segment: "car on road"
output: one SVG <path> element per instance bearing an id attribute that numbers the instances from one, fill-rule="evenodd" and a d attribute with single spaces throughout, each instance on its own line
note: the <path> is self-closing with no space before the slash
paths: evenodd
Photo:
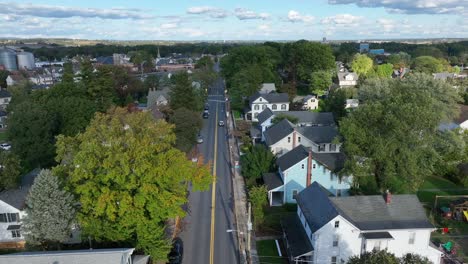
<path id="1" fill-rule="evenodd" d="M 0 148 L 4 150 L 10 150 L 11 149 L 11 145 L 8 143 L 2 143 L 1 145 L 0 143 Z"/>
<path id="2" fill-rule="evenodd" d="M 205 104 L 204 109 L 205 110 L 209 110 L 209 104 Z"/>
<path id="3" fill-rule="evenodd" d="M 181 239 L 179 238 L 175 238 L 173 241 L 172 248 L 168 256 L 168 260 L 169 260 L 168 264 L 180 264 L 182 263 L 183 255 L 183 244 Z"/>
<path id="4" fill-rule="evenodd" d="M 200 135 L 198 135 L 197 139 L 197 143 L 200 144 L 204 142 L 203 137 Z"/>
<path id="5" fill-rule="evenodd" d="M 209 114 L 206 110 L 203 114 L 203 118 L 206 119 L 208 119 L 209 115 Z"/>
<path id="6" fill-rule="evenodd" d="M 221 128 L 222 127 L 225 125 L 224 120 L 223 122 L 222 120 L 218 122 L 218 124 Z"/>

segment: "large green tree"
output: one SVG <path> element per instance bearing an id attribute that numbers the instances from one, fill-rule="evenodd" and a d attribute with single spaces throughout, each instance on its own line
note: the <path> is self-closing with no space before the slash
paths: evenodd
<path id="1" fill-rule="evenodd" d="M 257 181 L 261 178 L 263 173 L 269 172 L 273 170 L 274 166 L 275 157 L 268 148 L 263 145 L 257 144 L 249 149 L 245 155 L 241 156 L 242 169 L 242 173 L 247 179 L 247 185 L 255 185 Z"/>
<path id="2" fill-rule="evenodd" d="M 26 216 L 22 219 L 23 225 L 22 225 L 27 243 L 34 245 L 39 245 L 44 249 L 57 244 L 60 249 L 60 244 L 69 240 L 72 229 L 72 225 L 76 223 L 76 213 L 75 202 L 72 194 L 64 190 L 59 178 L 52 174 L 51 170 L 42 170 L 35 179 L 26 200 Z"/>
<path id="3" fill-rule="evenodd" d="M 332 79 L 333 75 L 332 71 L 331 71 L 319 70 L 321 71 L 314 72 L 311 74 L 310 81 L 310 91 L 320 95 L 323 95 L 325 91 L 329 89 L 332 84 Z"/>
<path id="4" fill-rule="evenodd" d="M 172 77 L 175 83 L 170 92 L 170 106 L 173 111 L 180 108 L 185 108 L 189 110 L 194 111 L 200 110 L 200 103 L 197 99 L 197 93 L 195 89 L 192 85 L 192 83 L 187 72 L 183 72 L 177 74 Z"/>
<path id="5" fill-rule="evenodd" d="M 435 132 L 442 121 L 451 120 L 457 113 L 457 106 L 458 94 L 448 84 L 435 80 L 430 76 L 422 74 L 415 74 L 403 80 L 383 79 L 370 80 L 362 85 L 359 92 L 359 98 L 362 103 L 359 108 L 340 121 L 340 131 L 344 139 L 344 148 L 348 156 L 347 167 L 348 171 L 355 176 L 354 182 L 365 189 L 364 182 L 376 184 L 377 188 L 369 188 L 375 192 L 389 189 L 395 192 L 415 191 L 422 183 L 427 175 L 432 175 L 437 157 L 434 147 L 435 141 Z"/>
<path id="6" fill-rule="evenodd" d="M 444 70 L 444 66 L 441 60 L 435 58 L 431 56 L 422 56 L 415 58 L 415 59 L 413 63 L 413 70 L 416 72 L 420 72 L 430 74 L 434 73 L 441 72 Z"/>
<path id="7" fill-rule="evenodd" d="M 373 68 L 373 62 L 371 58 L 364 54 L 356 54 L 353 59 L 351 63 L 351 67 L 354 72 L 360 76 L 366 76 Z"/>
<path id="8" fill-rule="evenodd" d="M 399 53 L 392 54 L 388 57 L 387 62 L 393 65 L 396 69 L 403 68 L 409 68 L 411 64 L 411 56 L 407 53 L 403 52 L 399 52 Z"/>
<path id="9" fill-rule="evenodd" d="M 180 108 L 175 110 L 169 121 L 175 125 L 174 131 L 176 136 L 176 147 L 184 152 L 188 152 L 196 142 L 196 136 L 200 129 L 202 124 L 202 120 L 200 114 L 192 111 L 185 108 Z"/>
<path id="10" fill-rule="evenodd" d="M 268 194 L 268 191 L 265 185 L 260 185 L 262 186 L 253 186 L 249 191 L 249 201 L 251 202 L 253 214 L 254 222 L 255 226 L 259 227 L 263 224 L 265 219 L 264 214 L 264 207 L 267 206 L 268 202 L 267 198 Z"/>
<path id="11" fill-rule="evenodd" d="M 383 78 L 389 78 L 392 76 L 393 70 L 393 65 L 389 63 L 385 63 L 387 64 L 383 64 L 376 66 L 375 72 L 378 77 Z"/>
<path id="12" fill-rule="evenodd" d="M 18 157 L 11 152 L 7 151 L 0 150 L 0 190 L 9 189 L 13 189 L 17 187 L 19 183 L 20 179 L 21 172 L 20 161 Z"/>
<path id="13" fill-rule="evenodd" d="M 170 242 L 164 237 L 164 222 L 170 218 L 186 215 L 181 206 L 187 202 L 187 183 L 191 182 L 194 190 L 205 190 L 212 181 L 208 167 L 192 163 L 186 157 L 184 153 L 173 147 L 176 140 L 172 125 L 160 120 L 154 121 L 150 113 L 144 112 L 128 113 L 126 109 L 116 108 L 105 114 L 98 113 L 85 132 L 73 137 L 59 137 L 57 145 L 58 160 L 62 164 L 57 170 L 62 174 L 68 174 L 68 184 L 78 198 L 81 206 L 78 218 L 84 233 L 99 241 L 129 242 L 151 255 L 154 260 L 165 260 L 170 248 Z"/>

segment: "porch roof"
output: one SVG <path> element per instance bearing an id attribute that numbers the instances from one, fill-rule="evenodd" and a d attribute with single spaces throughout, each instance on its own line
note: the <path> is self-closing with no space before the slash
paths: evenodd
<path id="1" fill-rule="evenodd" d="M 394 239 L 392 235 L 388 232 L 365 232 L 367 233 L 362 233 L 362 236 L 367 240 L 375 240 L 386 239 L 391 240 L 389 239 Z"/>
<path id="2" fill-rule="evenodd" d="M 313 251 L 314 249 L 309 240 L 303 227 L 303 226 L 298 217 L 297 214 L 294 214 L 284 218 L 281 222 L 284 233 L 285 231 L 287 241 L 288 251 L 291 255 L 290 257 L 294 258 L 302 256 L 307 254 Z"/>
<path id="3" fill-rule="evenodd" d="M 268 191 L 275 189 L 283 185 L 284 184 L 283 181 L 278 173 L 264 173 L 262 176 L 264 182 L 266 186 Z"/>

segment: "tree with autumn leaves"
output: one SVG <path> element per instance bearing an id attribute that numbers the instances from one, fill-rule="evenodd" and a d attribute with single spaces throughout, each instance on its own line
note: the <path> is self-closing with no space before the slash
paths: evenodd
<path id="1" fill-rule="evenodd" d="M 174 126 L 161 120 L 155 121 L 149 113 L 143 112 L 128 113 L 124 108 L 113 108 L 105 114 L 98 112 L 85 131 L 73 137 L 59 136 L 57 144 L 58 161 L 61 165 L 54 169 L 57 175 L 67 176 L 69 187 L 79 200 L 81 207 L 78 214 L 78 219 L 84 233 L 99 241 L 130 242 L 156 260 L 165 260 L 170 249 L 170 243 L 164 233 L 166 220 L 185 215 L 182 205 L 187 202 L 187 182 L 191 183 L 194 190 L 203 190 L 209 187 L 212 180 L 209 166 L 193 163 L 187 159 L 184 153 L 174 147 L 176 138 L 173 130 Z"/>

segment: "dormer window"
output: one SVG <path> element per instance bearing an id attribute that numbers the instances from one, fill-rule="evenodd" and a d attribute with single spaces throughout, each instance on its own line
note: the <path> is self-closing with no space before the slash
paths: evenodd
<path id="1" fill-rule="evenodd" d="M 286 110 L 286 104 L 282 104 L 281 107 L 282 110 Z"/>
<path id="2" fill-rule="evenodd" d="M 262 98 L 259 98 L 259 101 L 262 102 Z"/>
<path id="3" fill-rule="evenodd" d="M 275 104 L 272 105 L 272 110 L 277 110 L 277 105 Z"/>

